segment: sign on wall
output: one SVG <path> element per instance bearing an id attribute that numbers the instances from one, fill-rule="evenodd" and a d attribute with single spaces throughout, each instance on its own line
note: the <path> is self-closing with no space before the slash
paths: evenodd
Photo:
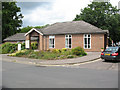
<path id="1" fill-rule="evenodd" d="M 21 50 L 21 44 L 18 44 L 18 51 Z"/>
<path id="2" fill-rule="evenodd" d="M 27 40 L 25 42 L 25 46 L 26 48 L 30 48 L 29 42 L 31 41 Z"/>

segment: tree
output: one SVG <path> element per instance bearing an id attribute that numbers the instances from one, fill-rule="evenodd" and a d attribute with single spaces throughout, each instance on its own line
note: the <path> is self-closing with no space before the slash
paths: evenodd
<path id="1" fill-rule="evenodd" d="M 119 9 L 116 8 L 118 7 L 113 7 L 110 2 L 93 2 L 90 4 L 88 4 L 88 6 L 81 10 L 81 13 L 75 17 L 74 21 L 84 20 L 84 21 L 89 23 L 95 26 L 104 30 L 109 30 L 110 34 L 110 38 L 116 43 L 116 42 L 120 41 L 120 15 L 118 14 L 119 10 Z"/>
<path id="2" fill-rule="evenodd" d="M 23 27 L 20 31 L 20 33 L 27 33 L 30 29 L 35 28 L 40 29 L 45 27 L 49 25 L 48 23 L 47 25 L 41 26 L 34 26 L 36 27 L 31 26 Z"/>
<path id="3" fill-rule="evenodd" d="M 19 26 L 20 28 L 22 24 L 22 20 L 21 20 L 23 17 L 21 13 L 17 13 L 21 11 L 19 6 L 18 8 L 15 2 L 2 2 L 2 40 L 9 36 L 10 36 L 18 32 L 19 28 Z"/>

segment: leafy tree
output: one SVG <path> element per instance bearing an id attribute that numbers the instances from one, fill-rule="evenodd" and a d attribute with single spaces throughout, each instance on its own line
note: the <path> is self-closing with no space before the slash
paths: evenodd
<path id="1" fill-rule="evenodd" d="M 21 7 L 17 7 L 16 2 L 2 2 L 2 39 L 6 39 L 5 38 L 14 34 L 17 33 L 18 29 L 19 31 L 19 26 L 20 28 L 22 24 L 22 20 L 20 20 L 24 17 L 21 15 L 23 14 L 17 13 L 21 11 L 20 8 Z"/>
<path id="2" fill-rule="evenodd" d="M 119 10 L 119 9 L 116 8 L 118 7 L 113 7 L 110 2 L 93 2 L 90 4 L 88 4 L 88 6 L 81 10 L 81 13 L 75 17 L 74 21 L 84 20 L 84 21 L 89 23 L 95 26 L 104 30 L 109 30 L 110 34 L 110 37 L 114 42 L 115 43 L 119 41 L 120 41 L 120 15 L 118 14 Z"/>
<path id="3" fill-rule="evenodd" d="M 34 26 L 36 27 L 31 26 L 23 27 L 20 31 L 20 33 L 25 33 L 29 31 L 30 29 L 35 28 L 40 29 L 45 27 L 49 25 L 48 23 L 47 25 L 41 26 Z"/>
<path id="4" fill-rule="evenodd" d="M 28 27 L 23 27 L 20 31 L 20 33 L 25 33 L 29 31 L 29 30 L 33 28 L 32 26 L 26 26 Z"/>

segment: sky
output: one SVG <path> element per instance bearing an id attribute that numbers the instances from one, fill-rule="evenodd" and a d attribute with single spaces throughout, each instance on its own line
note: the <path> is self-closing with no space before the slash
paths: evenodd
<path id="1" fill-rule="evenodd" d="M 24 1 L 20 0 L 19 1 L 21 2 L 17 2 L 18 7 L 22 8 L 21 9 L 21 13 L 23 14 L 24 18 L 21 20 L 23 20 L 23 24 L 22 27 L 31 26 L 42 26 L 48 24 L 52 24 L 58 22 L 62 22 L 71 21 L 75 18 L 76 14 L 80 14 L 81 9 L 83 9 L 89 4 L 93 1 L 91 0 L 25 0 L 27 1 L 23 0 Z M 118 8 L 118 3 L 120 0 L 110 0 L 110 1 L 113 6 L 117 6 Z"/>

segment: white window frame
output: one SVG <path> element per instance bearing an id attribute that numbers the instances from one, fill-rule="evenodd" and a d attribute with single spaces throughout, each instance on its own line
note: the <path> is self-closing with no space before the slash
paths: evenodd
<path id="1" fill-rule="evenodd" d="M 84 45 L 83 43 L 84 47 L 83 45 L 84 49 L 92 49 L 91 48 L 91 35 L 92 34 L 84 34 L 84 37 L 83 35 L 84 38 L 83 39 Z M 89 43 L 90 47 L 90 48 L 88 48 L 88 37 L 89 39 L 90 38 L 90 45 Z M 87 38 L 87 44 L 85 44 L 85 39 L 86 38 Z M 84 46 L 87 45 L 87 48 Z M 88 35 L 90 35 L 90 37 L 89 38 Z M 86 35 L 86 37 L 85 37 L 85 35 Z"/>
<path id="2" fill-rule="evenodd" d="M 71 48 L 72 48 L 72 34 L 71 37 L 69 37 L 70 36 L 70 34 L 68 35 L 68 37 L 66 37 L 67 35 L 65 35 L 65 48 L 69 48 L 69 38 L 71 38 Z M 67 45 L 68 47 L 66 47 L 66 38 L 68 38 L 68 45 Z"/>
<path id="3" fill-rule="evenodd" d="M 55 48 L 55 36 L 49 36 L 49 48 Z M 50 44 L 50 39 L 54 39 L 54 43 L 54 47 L 52 47 L 53 44 Z"/>

